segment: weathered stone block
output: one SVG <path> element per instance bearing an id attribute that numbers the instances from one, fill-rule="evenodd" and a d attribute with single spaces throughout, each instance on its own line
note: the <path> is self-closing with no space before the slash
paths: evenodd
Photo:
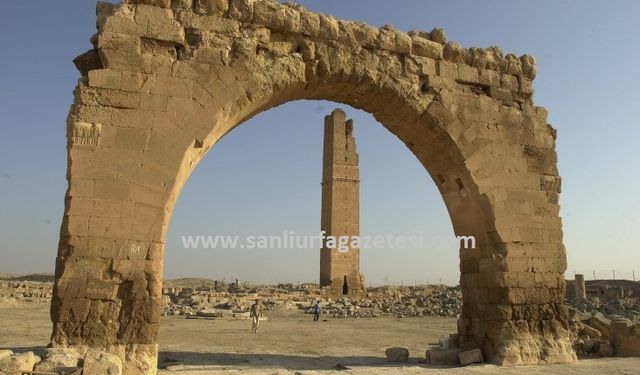
<path id="1" fill-rule="evenodd" d="M 14 353 L 10 350 L 3 349 L 1 350 L 0 351 L 0 364 L 4 363 L 4 361 L 10 358 L 13 354 Z"/>
<path id="2" fill-rule="evenodd" d="M 506 74 L 502 74 L 501 77 L 501 87 L 506 90 L 508 91 L 515 92 L 519 92 L 519 86 L 518 77 L 513 75 Z"/>
<path id="3" fill-rule="evenodd" d="M 125 70 L 140 71 L 142 62 L 141 53 L 141 42 L 139 37 L 131 35 L 108 33 L 101 33 L 98 39 L 98 50 L 102 63 L 105 68 L 111 68 L 117 70 Z"/>
<path id="4" fill-rule="evenodd" d="M 402 32 L 396 31 L 395 34 L 395 51 L 401 54 L 407 54 L 411 53 L 412 47 L 412 39 L 407 34 Z"/>
<path id="5" fill-rule="evenodd" d="M 45 351 L 45 356 L 43 360 L 35 365 L 34 371 L 39 372 L 54 373 L 68 373 L 77 369 L 79 361 L 83 356 L 76 350 L 72 348 L 67 349 L 65 348 L 47 348 Z"/>
<path id="6" fill-rule="evenodd" d="M 469 351 L 465 351 L 458 353 L 458 357 L 459 359 L 460 365 L 465 366 L 471 364 L 478 363 L 482 363 L 484 360 L 482 353 L 480 349 L 474 349 Z"/>
<path id="7" fill-rule="evenodd" d="M 517 76 L 522 74 L 522 63 L 520 59 L 515 55 L 511 54 L 507 54 L 505 58 L 506 58 L 506 69 L 507 73 L 513 75 Z"/>
<path id="8" fill-rule="evenodd" d="M 419 36 L 415 35 L 411 37 L 412 41 L 412 53 L 416 55 L 435 59 L 440 61 L 443 57 L 443 46 L 440 44 Z"/>
<path id="9" fill-rule="evenodd" d="M 93 70 L 88 73 L 88 80 L 89 86 L 94 87 L 101 87 L 103 88 L 121 90 L 121 80 L 122 76 L 120 71 L 109 69 L 101 69 L 99 70 Z"/>
<path id="10" fill-rule="evenodd" d="M 160 7 L 163 8 L 170 8 L 171 4 L 171 0 L 124 0 L 123 3 L 128 4 L 142 4 Z"/>
<path id="11" fill-rule="evenodd" d="M 94 351 L 91 351 L 85 356 L 84 361 L 83 373 L 92 374 L 122 375 L 123 367 L 121 359 L 117 356 L 112 354 Z"/>
<path id="12" fill-rule="evenodd" d="M 522 72 L 525 77 L 531 80 L 535 79 L 537 71 L 536 63 L 535 59 L 531 56 L 527 55 L 521 55 L 520 59 L 522 66 Z"/>
<path id="13" fill-rule="evenodd" d="M 319 35 L 327 39 L 337 40 L 339 38 L 340 34 L 339 24 L 337 20 L 333 17 L 321 14 L 320 13 L 319 18 L 320 22 Z"/>
<path id="14" fill-rule="evenodd" d="M 162 41 L 174 42 L 180 44 L 185 44 L 185 34 L 184 29 L 173 17 L 173 12 L 169 9 L 165 9 L 153 6 L 137 5 L 135 13 L 135 22 L 143 27 L 143 32 L 138 35 Z"/>
<path id="15" fill-rule="evenodd" d="M 171 3 L 171 7 L 174 9 L 185 10 L 189 10 L 193 9 L 193 1 L 195 0 L 172 0 Z"/>
<path id="16" fill-rule="evenodd" d="M 232 36 L 239 35 L 240 29 L 240 23 L 233 19 L 225 18 L 219 15 L 198 15 L 191 13 L 185 13 L 181 15 L 180 20 L 185 27 L 198 30 L 196 34 L 190 34 L 191 36 L 187 38 L 187 42 L 200 48 L 203 42 L 201 39 L 204 37 L 201 35 L 202 31 L 211 31 L 220 34 Z M 201 40 L 189 41 L 191 37 L 199 38 Z"/>
<path id="17" fill-rule="evenodd" d="M 426 360 L 427 364 L 439 366 L 458 366 L 459 362 L 458 354 L 463 351 L 463 349 L 457 348 L 447 349 L 443 349 L 434 348 L 426 350 Z"/>
<path id="18" fill-rule="evenodd" d="M 457 64 L 447 61 L 441 60 L 437 62 L 437 74 L 442 77 L 447 78 L 454 79 L 458 79 L 458 69 Z"/>
<path id="19" fill-rule="evenodd" d="M 254 4 L 253 21 L 259 25 L 262 25 L 271 29 L 284 30 L 285 24 L 285 19 L 286 15 L 284 6 L 274 2 L 259 1 Z"/>
<path id="20" fill-rule="evenodd" d="M 381 29 L 376 28 L 360 22 L 353 23 L 351 30 L 353 34 L 356 41 L 365 48 L 375 48 L 377 39 Z"/>
<path id="21" fill-rule="evenodd" d="M 191 92 L 193 83 L 191 81 L 183 79 L 171 77 L 157 77 L 153 86 L 151 89 L 150 93 L 154 95 L 161 95 L 179 98 L 191 99 Z"/>
<path id="22" fill-rule="evenodd" d="M 503 304 L 486 304 L 484 310 L 488 319 L 488 320 L 499 321 L 507 321 L 512 319 L 512 306 Z M 483 306 L 482 304 L 477 307 Z"/>
<path id="23" fill-rule="evenodd" d="M 520 76 L 519 81 L 519 92 L 524 94 L 529 95 L 533 94 L 533 81 L 529 79 L 522 76 Z"/>
<path id="24" fill-rule="evenodd" d="M 391 29 L 381 28 L 378 34 L 377 44 L 378 48 L 389 51 L 395 52 L 396 48 L 395 30 Z"/>
<path id="25" fill-rule="evenodd" d="M 492 87 L 489 88 L 489 95 L 493 98 L 502 102 L 507 103 L 512 103 L 513 101 L 513 97 L 510 91 L 492 86 Z"/>
<path id="26" fill-rule="evenodd" d="M 417 62 L 420 68 L 419 74 L 427 76 L 435 76 L 437 71 L 436 66 L 436 60 L 429 58 L 422 57 L 418 56 L 411 57 Z"/>
<path id="27" fill-rule="evenodd" d="M 443 58 L 454 63 L 465 63 L 464 58 L 465 52 L 463 48 L 457 43 L 453 42 L 449 42 L 444 45 L 443 50 Z"/>
<path id="28" fill-rule="evenodd" d="M 461 81 L 471 83 L 479 83 L 479 73 L 477 68 L 463 64 L 458 64 L 458 79 Z"/>
<path id="29" fill-rule="evenodd" d="M 385 349 L 385 354 L 387 362 L 408 362 L 409 358 L 409 350 L 405 348 L 401 347 L 394 347 Z"/>
<path id="30" fill-rule="evenodd" d="M 479 69 L 479 75 L 478 79 L 479 83 L 484 85 L 496 87 L 500 87 L 500 73 L 492 70 L 484 69 Z"/>
<path id="31" fill-rule="evenodd" d="M 254 7 L 254 0 L 229 0 L 229 15 L 233 18 L 245 22 L 249 22 L 253 19 Z"/>
<path id="32" fill-rule="evenodd" d="M 67 299 L 80 299 L 84 298 L 87 284 L 86 278 L 78 277 L 69 277 L 71 278 L 60 279 L 59 284 L 59 291 L 60 289 L 59 297 Z"/>
<path id="33" fill-rule="evenodd" d="M 92 49 L 78 56 L 73 60 L 74 64 L 83 77 L 86 77 L 89 71 L 103 68 L 98 51 L 94 49 Z"/>
<path id="34" fill-rule="evenodd" d="M 9 357 L 7 357 L 3 360 L 0 360 L 0 371 L 11 373 L 31 372 L 34 368 L 35 364 L 40 361 L 40 357 L 36 356 L 33 352 L 25 352 L 27 353 L 13 354 Z"/>
<path id="35" fill-rule="evenodd" d="M 203 14 L 207 14 L 222 13 L 226 12 L 229 8 L 229 0 L 194 0 L 194 9 L 196 13 Z"/>
<path id="36" fill-rule="evenodd" d="M 159 112 L 167 112 L 168 97 L 160 95 L 155 95 L 143 94 L 141 96 L 140 107 L 141 109 L 156 113 Z"/>
<path id="37" fill-rule="evenodd" d="M 115 148 L 119 149 L 132 150 L 141 150 L 146 148 L 150 135 L 149 131 L 145 129 L 129 128 L 117 128 Z"/>
<path id="38" fill-rule="evenodd" d="M 114 110 L 111 114 L 111 125 L 115 128 L 127 128 L 150 129 L 153 124 L 153 112 L 141 110 L 123 109 Z"/>
<path id="39" fill-rule="evenodd" d="M 107 107 L 132 109 L 139 108 L 140 104 L 140 94 L 138 93 L 117 90 L 101 89 L 89 89 L 85 97 L 90 97 L 90 100 L 96 102 L 90 104 L 95 104 Z"/>
<path id="40" fill-rule="evenodd" d="M 447 40 L 445 32 L 442 28 L 434 28 L 430 33 L 430 37 L 432 41 L 437 42 L 435 43 L 446 44 Z"/>
<path id="41" fill-rule="evenodd" d="M 100 2 L 96 8 L 97 14 L 97 25 L 101 35 L 107 33 L 116 34 L 143 35 L 145 27 L 135 22 L 135 11 L 133 7 L 125 6 L 117 6 L 108 3 Z"/>

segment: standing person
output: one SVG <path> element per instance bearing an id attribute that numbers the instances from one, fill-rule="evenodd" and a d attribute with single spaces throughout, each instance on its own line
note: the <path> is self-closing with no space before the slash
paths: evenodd
<path id="1" fill-rule="evenodd" d="M 314 316 L 314 322 L 316 322 L 319 320 L 320 312 L 320 302 L 319 300 L 313 305 L 312 309 Z"/>
<path id="2" fill-rule="evenodd" d="M 253 333 L 257 333 L 257 330 L 259 326 L 259 318 L 260 318 L 262 314 L 259 300 L 256 300 L 254 304 L 251 306 L 250 315 L 251 319 L 252 317 L 252 327 L 251 332 Z"/>

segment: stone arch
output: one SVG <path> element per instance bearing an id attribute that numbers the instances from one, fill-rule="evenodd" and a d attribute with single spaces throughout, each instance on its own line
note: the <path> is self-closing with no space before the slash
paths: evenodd
<path id="1" fill-rule="evenodd" d="M 387 26 L 379 28 L 306 11 L 301 6 L 264 0 L 130 0 L 120 5 L 98 3 L 98 32 L 92 39 L 94 48 L 74 60 L 81 73 L 68 119 L 68 181 L 51 312 L 53 322 L 52 345 L 105 351 L 120 355 L 127 373 L 155 373 L 161 295 L 163 246 L 174 203 L 191 171 L 220 138 L 253 115 L 296 99 L 327 99 L 367 111 L 408 146 L 434 180 L 445 201 L 456 235 L 475 235 L 477 249 L 459 251 L 464 304 L 458 328 L 463 347 L 478 347 L 496 364 L 518 364 L 574 360 L 567 332 L 567 311 L 563 304 L 566 262 L 558 203 L 560 187 L 555 150 L 555 130 L 546 123 L 547 111 L 532 104 L 535 62 L 530 56 L 503 55 L 499 48 L 466 49 L 446 40 L 442 31 L 404 33 Z"/>

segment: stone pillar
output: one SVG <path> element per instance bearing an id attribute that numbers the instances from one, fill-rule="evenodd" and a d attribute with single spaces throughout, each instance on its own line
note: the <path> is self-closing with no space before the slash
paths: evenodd
<path id="1" fill-rule="evenodd" d="M 582 274 L 575 274 L 575 299 L 578 300 L 582 300 L 586 299 L 586 288 L 585 284 L 584 275 Z"/>
<path id="2" fill-rule="evenodd" d="M 322 194 L 321 229 L 327 237 L 351 237 L 359 235 L 359 161 L 353 131 L 353 124 L 352 120 L 345 121 L 345 113 L 339 109 L 335 109 L 329 116 L 325 117 Z M 340 243 L 330 244 L 326 239 L 321 250 L 320 281 L 320 286 L 330 286 L 332 290 L 340 294 L 353 294 L 363 291 L 363 284 L 359 269 L 359 248 L 351 247 L 349 243 L 342 249 L 337 247 Z"/>

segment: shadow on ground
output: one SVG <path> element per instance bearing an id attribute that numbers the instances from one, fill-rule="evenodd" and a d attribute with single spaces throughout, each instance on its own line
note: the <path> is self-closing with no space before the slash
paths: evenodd
<path id="1" fill-rule="evenodd" d="M 308 356 L 300 355 L 253 353 L 216 353 L 196 352 L 162 351 L 159 354 L 159 368 L 163 369 L 176 366 L 195 367 L 201 367 L 214 366 L 219 367 L 232 366 L 265 368 L 272 367 L 282 368 L 290 370 L 346 370 L 352 366 L 400 367 L 409 365 L 414 366 L 419 364 L 426 367 L 426 363 L 420 363 L 418 358 L 411 358 L 409 363 L 388 363 L 384 358 L 371 356 Z"/>

